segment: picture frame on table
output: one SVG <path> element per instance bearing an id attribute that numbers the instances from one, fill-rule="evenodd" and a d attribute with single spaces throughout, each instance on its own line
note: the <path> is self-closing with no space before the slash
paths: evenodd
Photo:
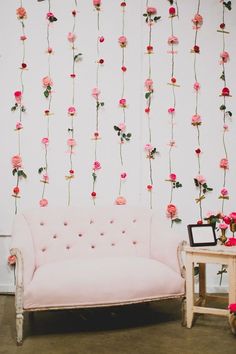
<path id="1" fill-rule="evenodd" d="M 206 246 L 214 246 L 217 244 L 217 240 L 214 226 L 210 224 L 191 224 L 187 225 L 187 226 L 190 244 L 191 247 Z"/>

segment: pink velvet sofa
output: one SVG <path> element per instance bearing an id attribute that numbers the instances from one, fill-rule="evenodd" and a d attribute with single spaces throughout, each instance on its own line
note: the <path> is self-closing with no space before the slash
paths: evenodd
<path id="1" fill-rule="evenodd" d="M 11 255 L 16 255 L 16 323 L 17 343 L 21 345 L 23 337 L 23 312 L 47 310 L 111 306 L 143 302 L 172 298 L 184 297 L 185 287 L 184 271 L 181 256 L 182 243 L 173 233 L 172 229 L 155 212 L 145 208 L 126 206 L 111 206 L 113 207 L 63 208 L 40 208 L 23 212 L 15 217 L 12 234 L 12 242 Z"/>

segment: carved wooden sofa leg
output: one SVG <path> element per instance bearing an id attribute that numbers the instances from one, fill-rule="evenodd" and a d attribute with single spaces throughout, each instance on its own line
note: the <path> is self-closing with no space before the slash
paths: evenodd
<path id="1" fill-rule="evenodd" d="M 23 322 L 24 318 L 23 313 L 17 313 L 16 316 L 16 335 L 17 345 L 22 345 L 23 341 Z"/>
<path id="2" fill-rule="evenodd" d="M 186 327 L 187 323 L 186 314 L 186 300 L 185 296 L 182 300 L 181 309 L 182 316 L 181 323 L 182 326 Z"/>

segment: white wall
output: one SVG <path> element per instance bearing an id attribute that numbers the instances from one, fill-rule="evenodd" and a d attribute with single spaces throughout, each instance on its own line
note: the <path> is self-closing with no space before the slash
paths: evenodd
<path id="1" fill-rule="evenodd" d="M 201 1 L 201 13 L 205 22 L 197 35 L 201 53 L 197 58 L 197 70 L 201 88 L 199 100 L 199 112 L 204 120 L 201 127 L 202 173 L 214 191 L 206 197 L 203 203 L 204 215 L 210 210 L 219 211 L 221 206 L 218 196 L 223 182 L 222 170 L 218 167 L 220 159 L 224 156 L 222 141 L 222 113 L 218 110 L 223 101 L 219 95 L 224 84 L 219 78 L 222 69 L 219 64 L 219 54 L 222 50 L 222 35 L 217 32 L 222 14 L 222 7 L 218 0 Z M 175 73 L 180 87 L 176 92 L 175 139 L 178 147 L 173 151 L 173 168 L 184 186 L 173 195 L 183 223 L 174 227 L 186 237 L 186 224 L 197 222 L 199 216 L 199 208 L 195 201 L 197 193 L 192 180 L 197 175 L 197 162 L 194 151 L 197 146 L 196 129 L 191 126 L 191 118 L 194 113 L 193 70 L 193 56 L 190 52 L 194 42 L 194 32 L 192 28 L 191 19 L 196 12 L 197 2 L 193 0 L 183 0 L 178 2 L 180 19 L 174 19 L 174 30 L 179 39 L 178 52 L 175 59 Z M 19 209 L 37 206 L 41 195 L 42 186 L 37 171 L 43 163 L 43 151 L 40 140 L 45 136 L 46 125 L 43 113 L 46 103 L 40 81 L 47 74 L 46 14 L 48 10 L 47 2 L 24 0 L 23 4 L 28 13 L 25 30 L 28 37 L 26 44 L 26 62 L 29 68 L 24 74 L 24 101 L 27 111 L 23 118 L 24 129 L 21 135 L 24 169 L 28 176 L 27 180 L 21 182 L 22 197 L 19 202 Z M 144 82 L 147 77 L 148 57 L 144 54 L 148 38 L 148 30 L 143 17 L 146 0 L 133 1 L 127 1 L 125 21 L 125 34 L 129 40 L 126 50 L 126 64 L 127 68 L 125 90 L 129 106 L 127 110 L 127 125 L 133 136 L 131 142 L 124 147 L 125 169 L 129 176 L 124 189 L 128 203 L 149 205 L 146 187 L 148 183 L 148 166 L 143 149 L 147 140 L 147 121 L 145 115 Z M 103 139 L 99 142 L 98 159 L 103 167 L 99 173 L 97 187 L 97 205 L 112 204 L 117 196 L 120 170 L 118 139 L 112 127 L 123 119 L 118 103 L 121 93 L 121 50 L 117 42 L 121 32 L 121 18 L 120 1 L 103 1 L 101 16 L 101 31 L 106 39 L 100 53 L 106 62 L 100 73 L 100 85 L 105 106 L 100 113 L 100 132 Z M 49 163 L 50 184 L 47 188 L 47 197 L 51 205 L 67 205 L 67 184 L 64 177 L 68 169 L 68 157 L 66 144 L 68 123 L 67 109 L 71 104 L 71 81 L 68 77 L 71 71 L 71 51 L 66 37 L 72 26 L 71 11 L 74 7 L 74 1 L 61 1 L 51 0 L 51 9 L 59 20 L 51 28 L 51 42 L 55 52 L 51 61 L 51 68 L 54 85 L 52 103 L 53 116 L 50 122 L 50 134 Z M 17 153 L 17 138 L 14 130 L 17 114 L 9 111 L 14 102 L 13 92 L 20 89 L 20 70 L 22 47 L 19 39 L 21 29 L 14 13 L 21 1 L 5 1 L 3 6 L 4 12 L 0 25 L 0 66 L 1 88 L 0 106 L 1 128 L 0 151 L 0 234 L 10 234 L 12 217 L 14 213 L 14 201 L 10 194 L 16 180 L 11 173 L 11 156 Z M 95 86 L 96 62 L 96 14 L 90 1 L 80 0 L 78 4 L 78 51 L 84 54 L 78 69 L 79 78 L 76 84 L 76 97 L 78 108 L 78 116 L 75 121 L 75 133 L 78 144 L 74 158 L 76 177 L 72 184 L 72 205 L 92 204 L 90 194 L 92 187 L 91 168 L 94 158 L 92 137 L 95 123 L 95 104 L 90 92 Z M 153 28 L 153 44 L 156 52 L 152 57 L 152 75 L 155 89 L 151 116 L 153 143 L 161 153 L 153 163 L 154 186 L 153 206 L 164 213 L 169 200 L 169 184 L 165 180 L 168 176 L 168 143 L 170 139 L 170 118 L 166 110 L 172 105 L 171 87 L 167 85 L 171 72 L 171 61 L 167 39 L 170 34 L 170 20 L 168 16 L 169 1 L 154 0 L 148 4 L 158 7 L 158 15 L 163 17 Z M 225 21 L 230 32 L 226 39 L 226 46 L 231 58 L 226 67 L 227 83 L 234 97 L 227 99 L 227 108 L 235 112 L 235 86 L 236 50 L 235 44 L 236 26 L 234 21 L 236 8 L 226 12 Z M 236 125 L 233 118 L 226 139 L 230 168 L 227 174 L 227 186 L 230 192 L 230 200 L 226 202 L 225 213 L 234 210 L 236 196 L 235 183 L 236 167 L 235 144 Z"/>

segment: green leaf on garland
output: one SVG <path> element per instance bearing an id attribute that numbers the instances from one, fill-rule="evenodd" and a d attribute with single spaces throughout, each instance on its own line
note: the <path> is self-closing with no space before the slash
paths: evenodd
<path id="1" fill-rule="evenodd" d="M 42 167 L 41 166 L 38 170 L 38 174 L 41 174 L 43 172 L 44 168 Z"/>
<path id="2" fill-rule="evenodd" d="M 225 74 L 223 70 L 221 77 L 220 75 L 220 79 L 225 80 Z"/>
<path id="3" fill-rule="evenodd" d="M 222 104 L 220 107 L 220 110 L 225 110 L 226 108 L 226 106 Z"/>
<path id="4" fill-rule="evenodd" d="M 145 17 L 147 17 L 147 14 L 145 13 L 142 15 Z"/>
<path id="5" fill-rule="evenodd" d="M 104 102 L 102 102 L 99 104 L 103 107 L 104 106 Z"/>
<path id="6" fill-rule="evenodd" d="M 229 10 L 233 9 L 232 8 L 231 3 L 231 1 L 227 1 L 229 2 L 223 2 L 223 5 Z"/>
<path id="7" fill-rule="evenodd" d="M 197 179 L 195 177 L 194 179 L 194 183 L 196 187 L 199 187 L 199 183 Z"/>
<path id="8" fill-rule="evenodd" d="M 49 91 L 47 90 L 44 91 L 44 95 L 47 99 L 49 96 Z"/>
<path id="9" fill-rule="evenodd" d="M 227 111 L 226 114 L 230 116 L 231 118 L 232 116 L 232 112 L 231 111 Z"/>
<path id="10" fill-rule="evenodd" d="M 182 220 L 180 218 L 176 218 L 172 220 L 173 222 L 177 223 L 181 223 Z"/>
<path id="11" fill-rule="evenodd" d="M 156 16 L 155 18 L 154 16 L 154 21 L 156 22 L 162 17 L 160 16 Z"/>
<path id="12" fill-rule="evenodd" d="M 12 173 L 13 175 L 14 177 L 17 171 L 17 169 L 13 169 Z"/>
<path id="13" fill-rule="evenodd" d="M 145 97 L 147 100 L 150 96 L 152 92 L 149 92 L 145 93 Z"/>
<path id="14" fill-rule="evenodd" d="M 74 61 L 77 62 L 81 59 L 82 53 L 79 53 L 74 56 Z"/>
<path id="15" fill-rule="evenodd" d="M 132 134 L 130 132 L 129 134 L 128 132 L 127 137 L 130 138 Z"/>

